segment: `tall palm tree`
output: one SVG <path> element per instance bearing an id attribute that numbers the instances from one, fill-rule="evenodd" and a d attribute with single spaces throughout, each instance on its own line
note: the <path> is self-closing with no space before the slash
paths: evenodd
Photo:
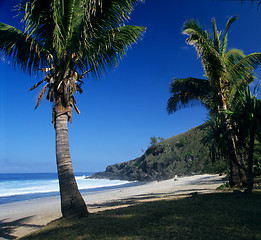
<path id="1" fill-rule="evenodd" d="M 9 57 L 15 66 L 30 74 L 42 71 L 45 77 L 30 89 L 31 91 L 40 85 L 44 84 L 39 94 L 36 109 L 45 95 L 49 101 L 53 103 L 53 122 L 56 134 L 56 155 L 61 201 L 61 210 L 64 217 L 83 214 L 88 212 L 84 201 L 78 189 L 73 172 L 69 150 L 67 122 L 72 120 L 72 108 L 79 114 L 74 95 L 77 92 L 83 93 L 81 85 L 86 74 L 90 72 L 94 77 L 100 77 L 106 70 L 116 66 L 129 47 L 140 39 L 145 31 L 144 27 L 128 25 L 124 24 L 136 4 L 143 0 L 22 0 L 18 6 L 25 27 L 24 31 L 0 22 L 0 49 L 5 57 Z"/>
<path id="2" fill-rule="evenodd" d="M 199 23 L 193 19 L 185 22 L 183 29 L 183 33 L 189 36 L 185 42 L 195 47 L 198 55 L 201 59 L 202 65 L 204 69 L 206 79 L 186 78 L 174 80 L 170 85 L 170 90 L 172 95 L 168 101 L 167 110 L 172 113 L 183 107 L 187 107 L 191 105 L 200 103 L 207 107 L 212 115 L 218 115 L 222 118 L 225 125 L 225 130 L 228 132 L 227 137 L 228 152 L 231 168 L 230 182 L 231 186 L 239 184 L 239 178 L 235 177 L 240 175 L 233 173 L 238 172 L 237 168 L 241 169 L 245 171 L 246 167 L 243 162 L 239 160 L 237 153 L 236 140 L 231 132 L 232 127 L 230 120 L 225 112 L 229 108 L 230 96 L 235 89 L 246 87 L 253 79 L 253 69 L 260 65 L 261 61 L 261 53 L 255 53 L 245 56 L 241 50 L 237 49 L 233 49 L 227 50 L 228 32 L 231 25 L 238 17 L 231 17 L 227 22 L 222 42 L 220 38 L 221 34 L 217 29 L 216 21 L 212 18 L 213 30 L 213 36 L 207 31 L 202 28 Z"/>

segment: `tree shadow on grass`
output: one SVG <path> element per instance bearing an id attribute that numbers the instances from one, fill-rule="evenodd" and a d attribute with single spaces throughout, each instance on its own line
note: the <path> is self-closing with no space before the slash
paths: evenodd
<path id="1" fill-rule="evenodd" d="M 28 217 L 21 218 L 13 221 L 8 221 L 8 218 L 0 220 L 0 239 L 16 239 L 17 237 L 13 235 L 18 227 L 26 227 L 39 228 L 43 226 L 44 225 L 29 224 L 26 222 L 34 216 L 30 216 Z"/>
<path id="2" fill-rule="evenodd" d="M 227 239 L 234 240 L 243 239 L 254 240 L 261 239 L 261 210 L 260 208 L 261 194 L 254 194 L 250 195 L 227 193 L 219 193 L 217 194 L 206 194 L 183 198 L 142 203 L 125 208 L 121 208 L 108 211 L 99 212 L 80 219 L 74 219 L 68 220 L 64 219 L 60 219 L 51 223 L 39 233 L 27 237 L 24 239 L 39 240 L 43 240 L 64 239 L 68 240 L 89 239 L 101 240 L 112 239 L 165 239 L 175 239 L 179 240 L 192 239 L 202 239 L 219 240 Z"/>
<path id="3" fill-rule="evenodd" d="M 92 216 L 86 220 L 85 227 L 87 234 L 87 238 L 94 239 L 184 239 L 250 239 L 248 240 L 261 239 L 261 210 L 259 206 L 261 198 L 261 194 L 254 194 L 250 196 L 244 195 L 236 195 L 232 193 L 218 193 L 214 194 L 207 194 L 172 200 L 168 200 L 143 203 L 126 208 L 113 210 L 99 213 Z M 80 229 L 84 229 L 83 225 Z"/>

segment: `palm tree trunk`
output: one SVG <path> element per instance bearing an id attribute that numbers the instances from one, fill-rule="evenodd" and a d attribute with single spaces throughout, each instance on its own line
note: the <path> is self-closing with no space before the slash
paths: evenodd
<path id="1" fill-rule="evenodd" d="M 61 209 L 63 217 L 67 218 L 73 216 L 82 215 L 88 213 L 86 205 L 78 189 L 73 170 L 71 160 L 69 149 L 68 132 L 68 124 L 67 126 L 68 118 L 68 113 L 66 112 L 62 113 L 57 111 L 54 107 L 55 119 L 56 144 L 56 155 L 58 174 L 60 191 L 61 201 Z"/>
<path id="2" fill-rule="evenodd" d="M 227 140 L 228 140 L 228 147 L 230 162 L 230 175 L 229 182 L 231 187 L 235 186 L 239 186 L 240 187 L 245 186 L 247 177 L 246 176 L 246 168 L 239 162 L 236 150 L 236 148 L 234 136 L 231 135 L 233 134 L 228 134 L 230 135 Z M 227 130 L 230 131 L 230 130 L 231 129 Z"/>
<path id="3" fill-rule="evenodd" d="M 225 127 L 228 134 L 227 142 L 228 146 L 228 152 L 230 164 L 230 172 L 229 183 L 231 187 L 236 186 L 241 186 L 245 185 L 246 177 L 246 169 L 239 160 L 237 155 L 236 141 L 235 137 L 231 132 L 232 127 L 230 123 L 230 119 L 229 119 L 227 114 L 222 112 L 227 110 L 227 106 L 226 101 L 223 101 L 224 97 L 221 97 L 222 107 L 218 106 L 218 113 L 223 115 L 225 122 Z"/>
<path id="4" fill-rule="evenodd" d="M 250 133 L 250 139 L 248 155 L 248 159 L 247 174 L 247 192 L 250 193 L 252 192 L 253 186 L 253 161 L 254 149 L 254 145 L 255 131 L 254 127 L 253 127 Z"/>
<path id="5" fill-rule="evenodd" d="M 238 175 L 238 170 L 237 166 L 233 163 L 234 162 L 230 160 L 229 162 L 230 164 L 230 170 L 229 181 L 229 185 L 232 187 L 238 185 L 240 182 L 239 173 Z"/>

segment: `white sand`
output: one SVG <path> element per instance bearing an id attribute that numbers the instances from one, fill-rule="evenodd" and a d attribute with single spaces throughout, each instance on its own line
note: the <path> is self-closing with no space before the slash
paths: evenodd
<path id="1" fill-rule="evenodd" d="M 188 195 L 194 192 L 203 193 L 213 192 L 222 182 L 223 177 L 216 175 L 196 175 L 194 176 L 178 178 L 178 182 L 173 179 L 163 181 L 146 183 L 138 186 L 134 186 L 86 194 L 84 197 L 90 212 L 95 212 L 136 203 L 142 201 L 150 201 L 161 198 L 165 198 Z M 59 197 L 52 197 L 39 199 L 0 205 L 0 240 L 5 239 L 12 239 L 15 237 L 20 237 L 40 228 L 49 222 L 58 218 L 61 217 L 60 208 L 60 201 Z"/>

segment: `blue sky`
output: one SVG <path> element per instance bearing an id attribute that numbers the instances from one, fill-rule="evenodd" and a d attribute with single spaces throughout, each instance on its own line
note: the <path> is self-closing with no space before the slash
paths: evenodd
<path id="1" fill-rule="evenodd" d="M 69 137 L 72 160 L 75 171 L 97 171 L 104 170 L 107 165 L 130 160 L 140 156 L 149 145 L 151 136 L 168 138 L 177 135 L 203 123 L 206 119 L 207 113 L 203 107 L 196 107 L 182 110 L 169 116 L 166 110 L 167 101 L 170 96 L 169 89 L 169 84 L 174 77 L 203 77 L 203 69 L 194 49 L 185 43 L 186 36 L 181 34 L 182 26 L 187 19 L 193 18 L 198 19 L 207 30 L 212 31 L 211 18 L 215 16 L 219 30 L 223 30 L 229 17 L 236 15 L 240 18 L 231 26 L 229 36 L 229 48 L 241 48 L 246 54 L 261 51 L 261 8 L 257 10 L 257 3 L 251 7 L 251 2 L 207 0 L 166 0 L 162 1 L 148 0 L 143 4 L 137 4 L 128 23 L 148 27 L 143 39 L 132 47 L 116 69 L 108 72 L 101 79 L 85 78 L 84 95 L 76 95 L 78 106 L 81 112 L 79 116 L 73 112 L 73 123 L 69 125 Z M 38 109 L 34 111 L 38 90 L 27 92 L 30 87 L 40 79 L 14 69 L 5 62 L 1 61 L 0 66 L 0 172 L 4 173 L 13 172 L 56 172 L 55 153 L 55 134 L 51 121 L 52 104 L 44 100 Z M 15 14 L 11 9 L 16 0 L 0 0 L 0 21 L 20 28 L 19 18 L 12 18 Z M 260 69 L 257 73 L 259 78 Z"/>

